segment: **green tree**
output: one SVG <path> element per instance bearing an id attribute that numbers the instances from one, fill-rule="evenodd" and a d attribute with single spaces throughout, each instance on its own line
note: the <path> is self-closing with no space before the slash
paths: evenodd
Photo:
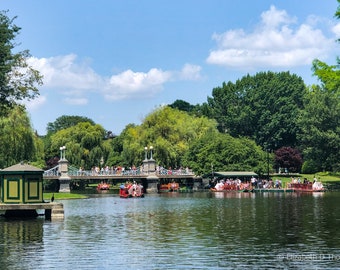
<path id="1" fill-rule="evenodd" d="M 59 117 L 53 122 L 49 122 L 47 125 L 47 133 L 49 134 L 54 133 L 63 129 L 67 129 L 68 128 L 76 125 L 79 123 L 84 122 L 88 122 L 92 125 L 95 125 L 95 123 L 92 119 L 82 116 L 70 116 L 64 115 L 60 117 Z"/>
<path id="2" fill-rule="evenodd" d="M 61 146 L 66 146 L 66 157 L 72 166 L 80 167 L 81 165 L 85 169 L 90 169 L 94 166 L 101 166 L 100 162 L 102 158 L 106 165 L 110 150 L 110 145 L 103 139 L 105 135 L 105 131 L 103 127 L 97 124 L 93 125 L 88 122 L 81 122 L 74 126 L 60 130 L 51 135 L 51 150 L 52 156 L 48 157 L 50 158 L 54 156 L 59 156 L 59 150 Z"/>
<path id="3" fill-rule="evenodd" d="M 302 171 L 308 173 L 312 173 L 323 170 L 336 171 L 340 171 L 340 81 L 340 60 L 338 56 L 337 61 L 337 65 L 329 65 L 317 59 L 313 61 L 313 73 L 321 82 L 320 86 L 315 85 L 310 87 L 309 91 L 305 97 L 305 109 L 300 113 L 299 121 L 301 128 L 301 132 L 299 136 L 305 160 Z M 340 20 L 340 4 L 335 15 Z"/>
<path id="4" fill-rule="evenodd" d="M 13 52 L 16 46 L 15 39 L 21 29 L 13 23 L 15 18 L 11 19 L 7 17 L 5 11 L 1 11 L 0 14 L 0 113 L 4 114 L 9 106 L 11 107 L 21 100 L 30 100 L 35 98 L 39 93 L 36 85 L 42 85 L 42 77 L 37 70 L 33 69 L 27 62 L 27 59 L 31 56 L 28 50 L 21 51 L 15 53 Z"/>
<path id="5" fill-rule="evenodd" d="M 169 107 L 183 111 L 190 112 L 194 110 L 195 106 L 190 104 L 190 103 L 183 100 L 176 100 L 176 101 L 169 105 Z"/>
<path id="6" fill-rule="evenodd" d="M 255 142 L 265 148 L 273 150 L 277 149 L 283 146 L 295 146 L 297 142 L 296 135 L 299 130 L 296 120 L 298 114 L 303 104 L 303 97 L 306 91 L 305 84 L 301 78 L 288 72 L 272 73 L 274 72 L 261 72 L 253 76 L 248 75 L 235 82 L 223 83 L 222 87 L 213 88 L 212 97 L 208 97 L 207 104 L 204 104 L 202 110 L 209 117 L 213 117 L 218 123 L 218 129 L 222 132 L 227 132 L 234 137 L 241 136 L 245 136 L 255 140 Z"/>
<path id="7" fill-rule="evenodd" d="M 252 170 L 261 175 L 264 175 L 267 171 L 268 161 L 266 152 L 262 151 L 261 147 L 256 145 L 254 141 L 243 137 L 235 138 L 228 134 L 213 131 L 207 133 L 190 144 L 190 146 L 182 161 L 199 174 L 209 173 L 213 169 L 215 171 L 243 171 Z"/>
<path id="8" fill-rule="evenodd" d="M 121 160 L 125 162 L 124 166 L 140 165 L 144 157 L 144 147 L 153 146 L 154 150 L 154 157 L 159 165 L 166 167 L 177 168 L 184 165 L 182 162 L 182 157 L 189 147 L 189 144 L 197 138 L 216 128 L 216 122 L 205 117 L 194 117 L 185 112 L 170 108 L 168 105 L 157 109 L 145 117 L 143 122 L 140 126 L 131 125 L 125 129 L 120 136 L 120 139 L 113 140 L 113 143 L 120 143 L 115 145 L 119 147 Z"/>
<path id="9" fill-rule="evenodd" d="M 303 151 L 305 161 L 307 162 L 304 168 L 308 168 L 308 172 L 312 173 L 323 170 L 336 171 L 340 171 L 340 106 L 339 97 L 335 91 L 329 91 L 321 86 L 312 86 L 305 99 L 305 108 L 301 113 L 298 119 L 301 129 L 301 133 L 299 134 L 300 144 Z M 311 171 L 311 163 L 313 166 L 313 171 Z"/>
<path id="10" fill-rule="evenodd" d="M 32 129 L 31 125 L 30 120 L 25 110 L 22 106 L 14 106 L 13 108 L 7 111 L 8 115 L 6 116 L 0 117 L 0 166 L 1 168 L 13 165 L 22 161 L 35 161 L 43 156 L 42 155 L 41 151 L 37 151 L 41 146 Z"/>

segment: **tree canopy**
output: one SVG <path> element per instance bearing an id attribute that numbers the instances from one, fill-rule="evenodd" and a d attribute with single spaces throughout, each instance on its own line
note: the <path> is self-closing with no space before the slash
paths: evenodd
<path id="1" fill-rule="evenodd" d="M 182 166 L 182 156 L 188 148 L 190 143 L 207 132 L 216 128 L 216 122 L 205 117 L 198 117 L 192 116 L 185 112 L 174 109 L 167 106 L 156 108 L 153 112 L 146 116 L 142 124 L 138 126 L 130 125 L 122 132 L 120 139 L 116 138 L 113 142 L 121 141 L 119 144 L 115 144 L 116 148 L 120 147 L 122 160 L 125 160 L 125 166 L 139 165 L 143 159 L 144 153 L 144 147 L 154 146 L 154 156 L 160 165 L 167 168 L 169 167 L 176 168 Z"/>
<path id="2" fill-rule="evenodd" d="M 49 134 L 54 133 L 63 129 L 67 129 L 68 128 L 76 125 L 79 123 L 84 122 L 88 122 L 92 125 L 95 125 L 95 123 L 92 119 L 82 116 L 72 116 L 64 115 L 59 117 L 53 122 L 49 122 L 47 125 L 47 133 Z"/>
<path id="3" fill-rule="evenodd" d="M 297 142 L 296 135 L 298 131 L 298 126 L 296 122 L 296 117 L 303 105 L 303 97 L 306 91 L 306 88 L 302 78 L 288 72 L 282 72 L 278 73 L 270 72 L 260 72 L 253 76 L 248 75 L 235 82 L 223 83 L 222 87 L 213 88 L 212 97 L 208 97 L 207 103 L 204 111 L 218 122 L 218 129 L 222 132 L 226 132 L 235 137 L 240 136 L 245 136 L 255 140 L 260 145 L 264 148 L 274 150 L 284 146 L 295 146 Z"/>
<path id="4" fill-rule="evenodd" d="M 247 138 L 235 138 L 228 134 L 212 131 L 205 134 L 190 144 L 188 151 L 185 154 L 183 161 L 198 174 L 206 173 L 212 170 L 219 171 L 255 171 L 260 174 L 264 174 L 267 170 L 268 162 L 272 164 L 272 160 L 268 161 L 266 153 L 262 150 L 260 146 L 256 145 L 254 141 Z"/>
<path id="5" fill-rule="evenodd" d="M 39 93 L 37 86 L 42 84 L 42 77 L 38 71 L 29 66 L 27 60 L 30 56 L 29 50 L 26 50 L 14 53 L 13 51 L 16 46 L 15 39 L 20 32 L 20 28 L 14 24 L 15 16 L 12 20 L 7 16 L 5 11 L 1 11 L 0 14 L 0 112 L 4 113 L 7 107 L 11 107 L 19 101 L 34 99 Z"/>
<path id="6" fill-rule="evenodd" d="M 61 146 L 66 146 L 67 158 L 72 165 L 90 169 L 94 166 L 100 166 L 100 161 L 102 157 L 105 162 L 109 154 L 110 150 L 107 143 L 103 140 L 105 133 L 105 131 L 103 127 L 97 124 L 93 125 L 88 122 L 81 122 L 74 126 L 60 130 L 55 133 L 51 135 L 51 157 L 55 156 L 59 156 L 59 150 Z"/>
<path id="7" fill-rule="evenodd" d="M 40 145 L 38 145 L 38 140 L 31 127 L 30 120 L 26 112 L 22 106 L 16 106 L 7 111 L 7 116 L 0 117 L 0 166 L 1 168 L 13 165 L 22 161 L 36 161 L 41 159 L 42 155 L 41 153 L 42 149 Z"/>

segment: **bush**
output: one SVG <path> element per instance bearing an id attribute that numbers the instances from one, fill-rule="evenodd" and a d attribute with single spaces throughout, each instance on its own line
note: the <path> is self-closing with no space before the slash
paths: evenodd
<path id="1" fill-rule="evenodd" d="M 308 160 L 304 162 L 301 169 L 301 173 L 306 174 L 313 174 L 317 172 L 318 172 L 318 168 L 317 164 L 313 161 L 312 160 Z"/>

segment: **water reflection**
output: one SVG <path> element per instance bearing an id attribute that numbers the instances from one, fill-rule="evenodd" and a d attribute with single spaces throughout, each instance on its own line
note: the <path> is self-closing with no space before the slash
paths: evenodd
<path id="1" fill-rule="evenodd" d="M 340 244 L 340 235 L 338 231 L 340 220 L 340 194 L 334 193 L 320 195 L 292 193 L 263 193 L 259 194 L 245 193 L 217 193 L 203 192 L 186 194 L 174 193 L 155 195 L 149 195 L 143 199 L 121 199 L 115 195 L 96 195 L 89 199 L 64 201 L 65 220 L 61 222 L 50 222 L 40 219 L 25 221 L 13 221 L 1 220 L 0 257 L 1 263 L 9 269 L 86 269 L 205 269 L 234 268 L 266 268 L 273 267 L 284 268 L 293 267 L 297 268 L 334 267 L 338 265 L 336 260 L 315 259 L 315 255 L 330 254 L 338 255 Z M 310 256 L 308 261 L 301 261 Z"/>

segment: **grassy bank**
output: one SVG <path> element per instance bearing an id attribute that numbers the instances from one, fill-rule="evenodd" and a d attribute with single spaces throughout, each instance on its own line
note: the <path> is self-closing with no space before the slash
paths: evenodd
<path id="1" fill-rule="evenodd" d="M 73 193 L 66 193 L 64 192 L 60 193 L 56 193 L 44 192 L 43 195 L 43 199 L 46 201 L 50 201 L 54 193 L 54 196 L 55 200 L 73 199 L 82 199 L 89 198 L 86 195 Z"/>
<path id="2" fill-rule="evenodd" d="M 307 174 L 287 175 L 271 175 L 271 177 L 274 181 L 277 179 L 281 180 L 283 184 L 284 187 L 286 187 L 286 184 L 291 182 L 291 177 L 298 178 L 298 176 L 301 180 L 302 182 L 304 178 L 312 182 L 315 176 L 319 181 L 320 181 L 325 184 L 328 183 L 340 183 L 340 176 L 331 175 L 327 173 L 317 173 L 315 174 Z"/>

